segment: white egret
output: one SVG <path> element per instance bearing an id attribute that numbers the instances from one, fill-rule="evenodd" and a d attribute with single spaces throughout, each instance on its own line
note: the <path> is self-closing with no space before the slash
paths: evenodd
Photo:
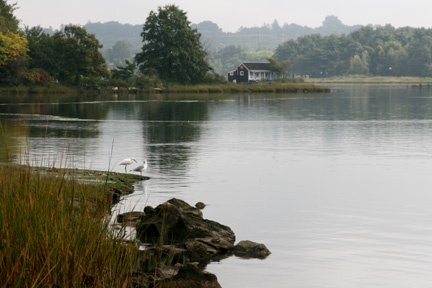
<path id="1" fill-rule="evenodd" d="M 125 171 L 127 174 L 127 166 L 132 164 L 135 160 L 136 163 L 138 163 L 134 158 L 128 157 L 130 158 L 126 158 L 118 165 L 124 165 L 125 167 Z"/>
<path id="2" fill-rule="evenodd" d="M 142 175 L 142 171 L 147 169 L 147 161 L 145 158 L 144 161 L 142 165 L 140 165 L 132 170 L 130 171 L 136 172 L 140 172 L 141 176 Z"/>

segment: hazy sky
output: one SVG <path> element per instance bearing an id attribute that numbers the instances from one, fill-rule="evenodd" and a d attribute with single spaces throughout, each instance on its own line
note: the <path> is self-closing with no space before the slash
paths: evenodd
<path id="1" fill-rule="evenodd" d="M 195 24 L 207 20 L 214 22 L 226 32 L 235 32 L 241 27 L 261 26 L 265 23 L 270 24 L 276 19 L 281 26 L 285 23 L 292 23 L 312 27 L 320 26 L 326 16 L 333 15 L 338 17 L 344 24 L 351 25 L 359 24 L 363 25 L 372 24 L 390 24 L 396 27 L 407 26 L 432 28 L 432 0 L 424 0 L 399 1 L 391 0 L 298 0 L 294 1 L 284 0 L 176 0 L 169 1 L 161 0 L 23 0 L 7 0 L 8 3 L 18 3 L 19 8 L 15 13 L 21 24 L 32 27 L 38 25 L 58 29 L 61 24 L 78 24 L 83 25 L 89 22 L 98 22 L 117 21 L 121 23 L 138 24 L 143 24 L 151 10 L 156 11 L 159 6 L 174 4 L 187 13 L 189 21 Z"/>

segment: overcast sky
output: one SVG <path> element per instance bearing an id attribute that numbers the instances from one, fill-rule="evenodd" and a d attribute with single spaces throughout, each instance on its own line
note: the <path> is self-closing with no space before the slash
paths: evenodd
<path id="1" fill-rule="evenodd" d="M 195 24 L 208 20 L 215 23 L 226 32 L 235 32 L 241 27 L 261 26 L 265 24 L 271 24 L 276 19 L 280 25 L 293 23 L 314 28 L 321 25 L 326 16 L 336 15 L 345 25 L 390 24 L 396 27 L 408 26 L 432 28 L 432 0 L 424 0 L 399 1 L 391 0 L 299 0 L 213 0 L 174 0 L 170 1 L 160 0 L 31 0 L 7 0 L 8 4 L 17 2 L 19 8 L 14 14 L 21 22 L 22 26 L 35 26 L 40 25 L 45 28 L 51 27 L 57 29 L 63 24 L 78 24 L 83 25 L 89 22 L 101 22 L 116 21 L 121 23 L 138 24 L 143 24 L 151 10 L 156 11 L 159 6 L 174 4 L 187 13 L 189 21 Z"/>

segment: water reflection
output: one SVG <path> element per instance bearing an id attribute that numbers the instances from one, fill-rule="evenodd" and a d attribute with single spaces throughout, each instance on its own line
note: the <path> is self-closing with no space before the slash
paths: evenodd
<path id="1" fill-rule="evenodd" d="M 295 95 L 231 95 L 182 97 L 177 95 L 121 96 L 96 96 L 55 99 L 49 96 L 45 102 L 42 96 L 36 100 L 18 98 L 16 103 L 9 99 L 0 104 L 0 122 L 6 135 L 0 144 L 2 159 L 11 158 L 18 161 L 22 146 L 34 158 L 67 156 L 68 161 L 77 166 L 104 170 L 125 171 L 118 164 L 122 159 L 132 156 L 139 161 L 147 157 L 150 168 L 144 173 L 152 179 L 136 185 L 136 193 L 125 198 L 120 207 L 122 211 L 141 210 L 146 204 L 155 206 L 172 197 L 178 197 L 192 204 L 202 201 L 208 204 L 203 212 L 205 217 L 233 227 L 238 240 L 252 240 L 266 244 L 273 254 L 264 261 L 245 261 L 234 257 L 208 266 L 208 270 L 216 274 L 223 287 L 268 287 L 316 287 L 426 287 L 432 280 L 430 273 L 432 228 L 430 218 L 432 153 L 432 90 L 398 86 L 343 86 L 338 93 Z"/>
<path id="2" fill-rule="evenodd" d="M 18 160 L 18 156 L 20 151 L 18 147 L 20 146 L 18 142 L 19 142 L 18 138 L 24 138 L 28 136 L 28 131 L 25 123 L 18 121 L 13 122 L 3 121 L 0 118 L 0 162 L 15 162 Z"/>

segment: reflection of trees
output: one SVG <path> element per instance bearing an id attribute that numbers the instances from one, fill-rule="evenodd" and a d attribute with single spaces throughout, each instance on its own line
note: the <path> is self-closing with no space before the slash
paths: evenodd
<path id="1" fill-rule="evenodd" d="M 150 102 L 143 107 L 146 121 L 151 121 L 150 125 L 144 125 L 144 136 L 150 152 L 154 155 L 164 155 L 164 159 L 156 160 L 163 163 L 163 166 L 174 171 L 181 167 L 186 165 L 190 154 L 194 152 L 189 144 L 196 141 L 200 135 L 201 129 L 199 122 L 206 120 L 208 117 L 208 103 L 205 101 L 158 101 L 156 102 Z"/>
<path id="2" fill-rule="evenodd" d="M 28 120 L 28 129 L 29 137 L 90 138 L 96 138 L 99 132 L 96 121 L 83 121 L 78 119 L 92 119 L 96 120 L 105 119 L 108 112 L 111 108 L 110 102 L 103 105 L 98 101 L 103 101 L 110 100 L 111 95 L 54 95 L 33 94 L 29 95 L 18 95 L 2 97 L 2 102 L 8 105 L 2 106 L 1 113 L 18 114 L 22 117 Z"/>
<path id="3" fill-rule="evenodd" d="M 25 126 L 22 122 L 14 121 L 5 121 L 1 120 L 0 123 L 0 162 L 12 162 L 17 159 L 19 159 L 20 150 L 20 146 L 17 139 L 20 137 L 25 137 L 27 134 L 27 130 L 23 127 Z"/>
<path id="4" fill-rule="evenodd" d="M 39 94 L 29 94 L 31 95 L 2 96 L 2 103 L 7 104 L 2 107 L 0 112 L 14 114 L 30 114 L 49 115 L 68 118 L 91 119 L 104 119 L 110 107 L 107 105 L 102 105 L 97 102 L 110 100 L 110 95 L 106 96 L 98 95 L 61 95 L 55 94 L 51 95 Z M 95 102 L 97 103 L 97 107 L 90 103 Z M 18 105 L 15 103 L 21 103 Z"/>
<path id="5" fill-rule="evenodd" d="M 29 137 L 58 138 L 97 138 L 99 132 L 97 122 L 93 121 L 62 121 L 48 120 L 44 121 L 40 120 L 35 120 L 30 122 L 28 127 L 29 133 Z"/>

